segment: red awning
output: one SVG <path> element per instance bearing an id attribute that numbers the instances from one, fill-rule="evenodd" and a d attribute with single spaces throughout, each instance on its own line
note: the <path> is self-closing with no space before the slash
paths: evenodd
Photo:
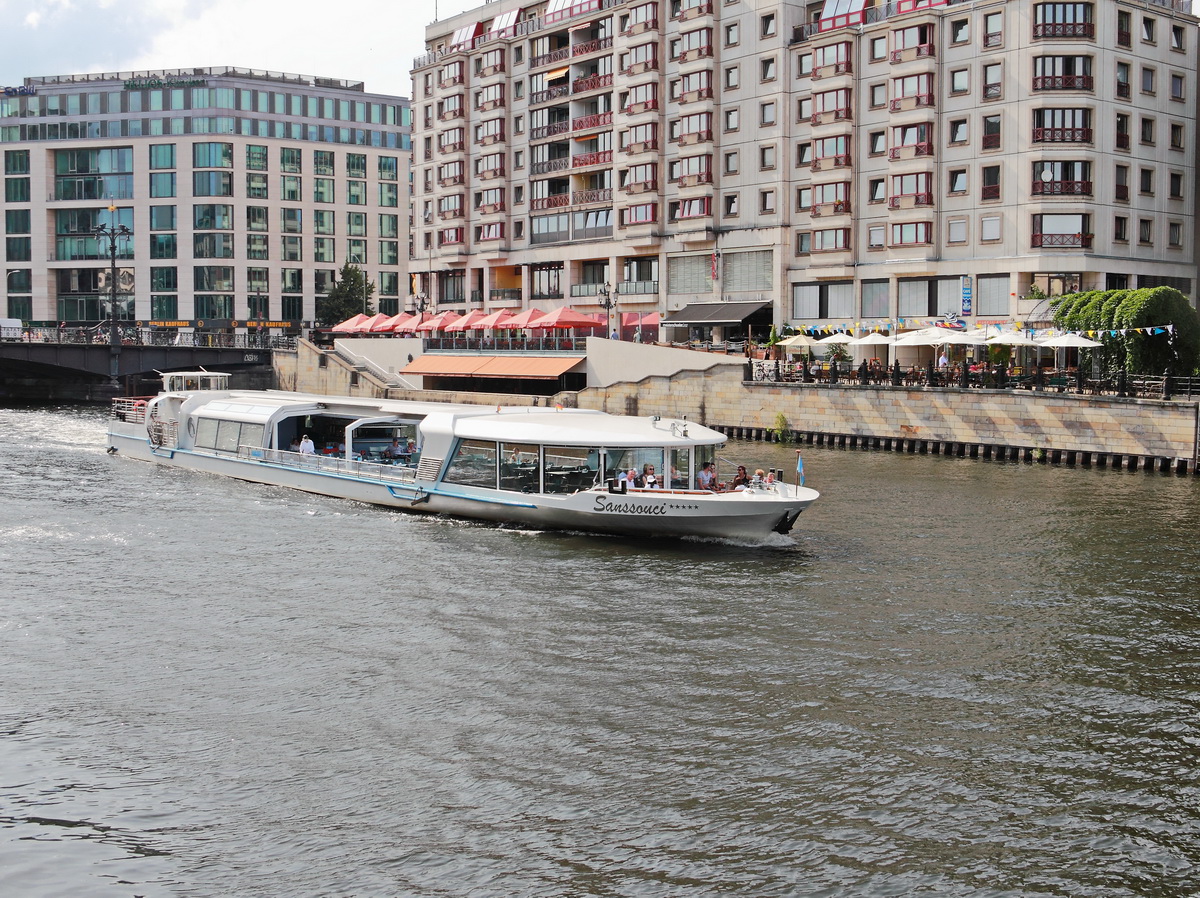
<path id="1" fill-rule="evenodd" d="M 461 355 L 426 353 L 406 366 L 400 373 L 410 375 L 461 377 L 519 378 L 534 379 L 555 379 L 573 369 L 583 366 L 585 360 L 577 356 L 518 356 Z"/>

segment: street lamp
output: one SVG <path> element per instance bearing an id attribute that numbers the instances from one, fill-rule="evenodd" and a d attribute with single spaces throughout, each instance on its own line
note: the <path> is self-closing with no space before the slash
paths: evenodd
<path id="1" fill-rule="evenodd" d="M 424 280 L 427 289 L 416 294 L 415 301 L 418 313 L 422 314 L 431 305 L 432 281 L 432 263 L 433 233 L 424 233 L 424 237 L 427 244 L 427 267 Z M 424 222 L 427 227 L 432 224 L 432 211 L 427 209 L 424 214 Z"/>
<path id="2" fill-rule="evenodd" d="M 600 285 L 598 289 L 599 303 L 606 311 L 608 326 L 608 330 L 610 335 L 615 332 L 612 326 L 612 316 L 613 310 L 617 308 L 618 302 L 618 295 L 619 289 L 617 284 L 613 285 L 610 292 L 609 284 L 605 283 Z"/>
<path id="3" fill-rule="evenodd" d="M 117 242 L 119 238 L 132 236 L 130 229 L 124 225 L 117 225 L 110 220 L 109 225 L 99 224 L 92 229 L 101 240 L 107 239 L 110 262 L 110 301 L 111 305 L 110 332 L 110 382 L 113 387 L 118 386 L 119 360 L 121 345 L 117 322 Z M 115 221 L 116 207 L 110 204 L 109 211 Z"/>

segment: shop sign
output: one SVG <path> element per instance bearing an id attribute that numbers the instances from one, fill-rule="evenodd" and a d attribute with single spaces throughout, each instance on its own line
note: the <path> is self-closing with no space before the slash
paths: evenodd
<path id="1" fill-rule="evenodd" d="M 207 78 L 141 78 L 124 81 L 123 90 L 163 89 L 193 87 L 201 87 L 207 84 Z"/>
<path id="2" fill-rule="evenodd" d="M 2 89 L 5 96 L 36 95 L 36 88 L 31 86 L 21 85 L 19 86 L 4 86 Z"/>

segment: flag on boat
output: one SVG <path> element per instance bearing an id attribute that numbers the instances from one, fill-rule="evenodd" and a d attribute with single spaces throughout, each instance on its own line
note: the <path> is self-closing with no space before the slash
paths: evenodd
<path id="1" fill-rule="evenodd" d="M 800 449 L 796 450 L 797 458 L 796 468 L 798 485 L 803 486 L 805 482 L 803 461 Z"/>

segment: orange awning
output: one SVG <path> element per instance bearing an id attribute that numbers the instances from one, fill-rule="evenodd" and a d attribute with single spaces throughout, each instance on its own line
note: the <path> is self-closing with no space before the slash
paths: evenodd
<path id="1" fill-rule="evenodd" d="M 584 364 L 584 359 L 577 356 L 502 356 L 437 354 L 429 353 L 419 357 L 405 367 L 400 373 L 411 375 L 505 378 L 554 379 Z"/>

